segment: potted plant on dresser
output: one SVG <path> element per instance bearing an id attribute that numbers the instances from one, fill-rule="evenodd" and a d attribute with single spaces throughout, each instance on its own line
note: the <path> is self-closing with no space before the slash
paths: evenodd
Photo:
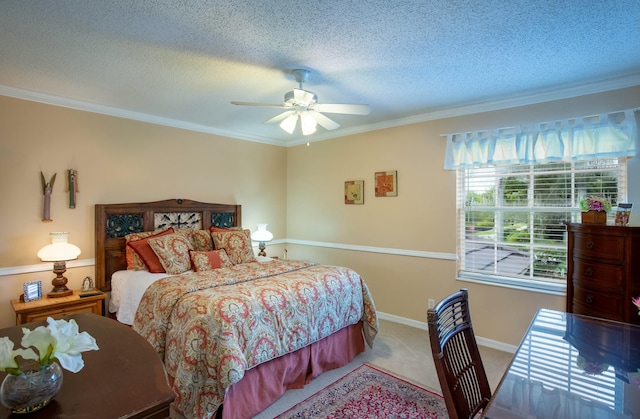
<path id="1" fill-rule="evenodd" d="M 611 203 L 606 199 L 595 195 L 591 195 L 584 198 L 580 201 L 580 205 L 582 220 L 582 224 L 606 224 L 607 218 L 607 214 L 611 209 Z"/>

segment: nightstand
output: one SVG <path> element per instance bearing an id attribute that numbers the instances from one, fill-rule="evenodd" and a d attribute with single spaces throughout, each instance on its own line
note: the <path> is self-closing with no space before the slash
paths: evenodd
<path id="1" fill-rule="evenodd" d="M 17 299 L 10 301 L 16 314 L 16 324 L 18 325 L 35 321 L 46 320 L 47 317 L 58 319 L 66 315 L 88 312 L 103 316 L 103 305 L 106 295 L 105 293 L 101 293 L 84 297 L 80 297 L 80 291 L 75 290 L 72 295 L 65 297 L 50 298 L 46 297 L 36 301 L 24 302 Z"/>

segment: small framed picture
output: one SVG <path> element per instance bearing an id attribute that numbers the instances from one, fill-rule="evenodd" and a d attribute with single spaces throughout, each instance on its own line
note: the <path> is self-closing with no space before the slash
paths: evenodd
<path id="1" fill-rule="evenodd" d="M 398 195 L 397 186 L 397 171 L 386 171 L 382 172 L 375 172 L 375 197 L 394 197 Z"/>
<path id="2" fill-rule="evenodd" d="M 32 282 L 28 282 L 24 283 L 23 287 L 24 295 L 24 301 L 26 302 L 38 300 L 42 299 L 42 281 L 34 281 Z"/>
<path id="3" fill-rule="evenodd" d="M 357 180 L 353 181 L 345 181 L 344 200 L 345 204 L 364 204 L 364 180 Z"/>
<path id="4" fill-rule="evenodd" d="M 88 276 L 84 278 L 82 285 L 81 292 L 90 292 L 95 291 L 93 279 Z"/>
<path id="5" fill-rule="evenodd" d="M 631 203 L 619 203 L 616 211 L 615 220 L 615 226 L 627 226 L 629 222 L 629 219 L 631 212 L 633 204 Z"/>

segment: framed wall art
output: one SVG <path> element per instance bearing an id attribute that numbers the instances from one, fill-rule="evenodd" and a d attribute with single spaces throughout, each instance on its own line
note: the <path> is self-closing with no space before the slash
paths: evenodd
<path id="1" fill-rule="evenodd" d="M 375 172 L 375 197 L 394 197 L 398 195 L 397 188 L 397 171 L 386 171 L 382 172 Z"/>
<path id="2" fill-rule="evenodd" d="M 353 181 L 346 181 L 344 189 L 344 200 L 345 204 L 364 204 L 364 180 L 355 180 Z"/>

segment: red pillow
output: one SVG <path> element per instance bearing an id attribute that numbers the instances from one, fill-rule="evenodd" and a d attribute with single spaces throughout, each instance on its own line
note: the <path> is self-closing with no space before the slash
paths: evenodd
<path id="1" fill-rule="evenodd" d="M 228 257 L 224 249 L 204 252 L 200 251 L 190 251 L 190 257 L 193 267 L 196 272 L 203 271 L 233 266 L 233 264 Z"/>
<path id="2" fill-rule="evenodd" d="M 159 233 L 143 238 L 139 240 L 131 241 L 126 245 L 129 246 L 135 251 L 145 264 L 151 273 L 164 273 L 165 271 L 158 257 L 151 247 L 148 243 L 149 239 L 174 233 L 173 228 L 170 228 Z"/>

